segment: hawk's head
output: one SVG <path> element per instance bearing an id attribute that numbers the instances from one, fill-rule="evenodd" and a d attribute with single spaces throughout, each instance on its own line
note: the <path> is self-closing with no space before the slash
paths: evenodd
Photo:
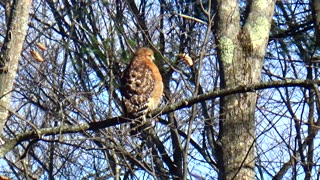
<path id="1" fill-rule="evenodd" d="M 153 62 L 155 60 L 153 51 L 149 48 L 148 48 L 142 47 L 144 48 L 140 48 L 136 51 L 135 56 L 138 57 L 142 57 L 142 56 L 147 58 L 149 60 Z"/>

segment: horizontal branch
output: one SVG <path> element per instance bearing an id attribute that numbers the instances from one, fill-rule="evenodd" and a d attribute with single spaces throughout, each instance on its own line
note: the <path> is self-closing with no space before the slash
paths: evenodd
<path id="1" fill-rule="evenodd" d="M 254 92 L 260 90 L 273 88 L 288 87 L 311 87 L 315 84 L 320 86 L 320 80 L 284 80 L 282 81 L 273 81 L 254 84 L 253 84 L 246 86 L 239 86 L 213 91 L 193 97 L 185 99 L 171 105 L 168 105 L 163 108 L 159 108 L 154 111 L 153 111 L 152 115 L 162 114 L 166 114 L 173 111 L 187 107 L 189 107 L 197 103 L 207 100 L 215 98 L 222 97 L 230 95 L 239 93 Z"/>
<path id="2" fill-rule="evenodd" d="M 189 107 L 197 103 L 218 97 L 222 97 L 238 93 L 254 92 L 260 90 L 272 88 L 289 87 L 310 87 L 315 84 L 320 85 L 320 80 L 286 80 L 284 81 L 274 81 L 255 84 L 248 86 L 240 86 L 217 90 L 207 93 L 193 97 L 185 99 L 176 103 L 167 105 L 165 107 L 161 107 L 152 112 L 150 117 L 155 116 L 159 114 L 166 114 L 173 111 L 184 108 Z M 114 117 L 102 121 L 83 124 L 71 125 L 63 125 L 51 128 L 43 128 L 36 131 L 35 130 L 22 133 L 11 139 L 4 140 L 4 144 L 0 148 L 0 158 L 4 156 L 7 152 L 14 148 L 19 143 L 33 139 L 41 139 L 41 137 L 51 135 L 71 133 L 76 133 L 88 131 L 94 131 L 121 124 L 126 123 L 131 121 L 127 118 L 121 117 Z"/>

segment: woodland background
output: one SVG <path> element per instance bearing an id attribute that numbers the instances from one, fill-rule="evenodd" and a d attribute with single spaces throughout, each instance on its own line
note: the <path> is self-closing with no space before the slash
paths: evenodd
<path id="1" fill-rule="evenodd" d="M 1 132 L 0 161 L 0 175 L 15 179 L 273 179 L 320 179 L 320 154 L 319 127 L 320 97 L 318 77 L 320 31 L 320 2 L 316 0 L 256 0 L 250 1 L 238 0 L 153 0 L 149 1 L 95 0 L 0 0 L 0 126 Z M 142 45 L 155 50 L 156 62 L 163 76 L 165 91 L 161 106 L 150 114 L 151 130 L 136 136 L 129 136 L 129 120 L 123 118 L 123 106 L 119 90 L 121 73 L 129 62 L 133 52 Z M 194 66 L 188 66 L 178 54 L 188 54 L 194 61 Z"/>

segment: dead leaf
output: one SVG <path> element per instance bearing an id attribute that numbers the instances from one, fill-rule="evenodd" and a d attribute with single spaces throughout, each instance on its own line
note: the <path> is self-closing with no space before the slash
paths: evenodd
<path id="1" fill-rule="evenodd" d="M 35 44 L 37 45 L 37 47 L 43 51 L 46 51 L 47 49 L 47 47 L 43 44 L 39 42 Z"/>
<path id="2" fill-rule="evenodd" d="M 178 57 L 183 59 L 189 66 L 192 66 L 193 65 L 193 61 L 191 57 L 188 55 L 184 53 L 182 54 L 178 54 Z"/>
<path id="3" fill-rule="evenodd" d="M 0 175 L 0 180 L 9 180 L 11 179 L 5 176 Z"/>
<path id="4" fill-rule="evenodd" d="M 30 53 L 33 58 L 39 62 L 43 62 L 44 60 L 39 53 L 33 50 L 31 50 Z"/>

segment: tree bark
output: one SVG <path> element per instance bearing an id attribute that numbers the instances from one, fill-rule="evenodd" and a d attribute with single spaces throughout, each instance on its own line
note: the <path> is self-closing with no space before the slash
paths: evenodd
<path id="1" fill-rule="evenodd" d="M 316 0 L 312 0 L 311 3 L 312 13 L 314 24 L 316 39 L 316 45 L 319 46 L 320 46 L 320 2 Z"/>
<path id="2" fill-rule="evenodd" d="M 244 22 L 242 27 L 240 24 L 240 15 L 238 1 L 234 0 L 218 0 L 217 4 L 215 28 L 218 56 L 220 62 L 221 84 L 222 89 L 241 85 L 246 86 L 259 82 L 266 48 L 268 42 L 269 32 L 271 25 L 271 19 L 273 14 L 275 2 L 274 0 L 265 0 L 249 1 L 249 11 Z M 257 94 L 253 92 L 248 93 L 240 93 L 223 97 L 220 102 L 220 133 L 218 139 L 219 146 L 216 151 L 219 168 L 219 179 L 255 179 L 255 174 L 254 170 L 255 160 L 254 148 L 255 138 L 255 109 Z"/>
<path id="3" fill-rule="evenodd" d="M 12 4 L 10 13 L 10 17 L 6 17 L 7 21 L 7 27 L 8 27 L 5 39 L 0 54 L 0 138 L 2 135 L 3 128 L 8 116 L 8 108 L 10 105 L 11 92 L 13 87 L 13 83 L 15 78 L 18 67 L 18 63 L 27 31 L 28 25 L 29 10 L 31 5 L 32 0 L 16 0 L 14 4 Z"/>

